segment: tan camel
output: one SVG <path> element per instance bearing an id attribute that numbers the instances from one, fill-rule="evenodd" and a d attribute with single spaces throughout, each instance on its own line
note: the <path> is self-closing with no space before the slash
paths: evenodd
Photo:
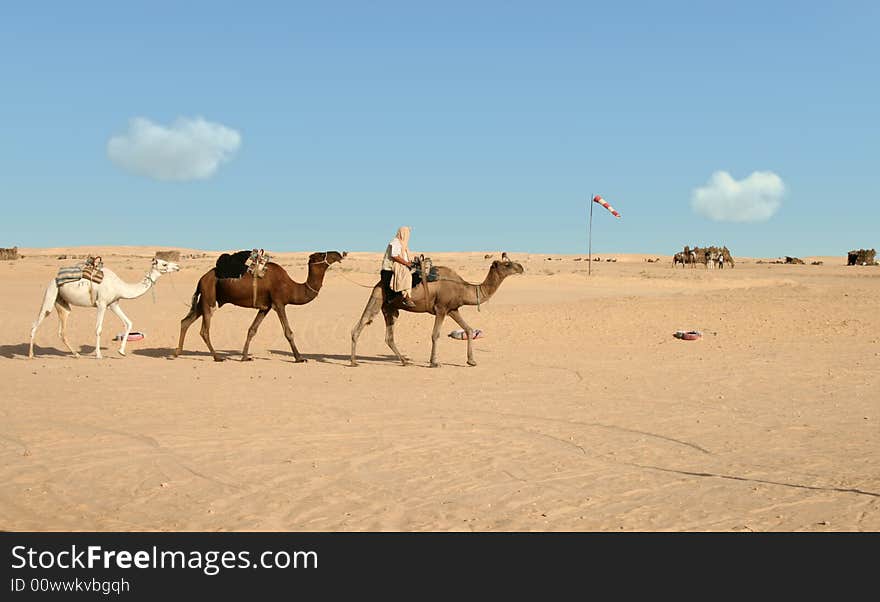
<path id="1" fill-rule="evenodd" d="M 721 250 L 724 261 L 724 265 L 733 270 L 735 264 L 732 256 L 729 250 L 726 246 L 723 246 Z"/>
<path id="2" fill-rule="evenodd" d="M 440 279 L 433 282 L 421 282 L 413 288 L 411 298 L 416 307 L 410 308 L 401 306 L 401 296 L 389 297 L 381 282 L 375 285 L 361 318 L 352 330 L 351 365 L 356 367 L 356 345 L 361 332 L 381 310 L 384 316 L 386 327 L 385 341 L 404 366 L 408 361 L 399 351 L 394 340 L 394 326 L 401 310 L 417 313 L 429 313 L 435 316 L 430 363 L 431 367 L 439 367 L 437 360 L 437 343 L 442 325 L 447 315 L 457 322 L 467 333 L 467 365 L 476 366 L 472 350 L 473 330 L 466 324 L 458 309 L 465 305 L 480 305 L 488 301 L 508 275 L 523 273 L 523 268 L 519 263 L 511 261 L 505 254 L 505 259 L 493 261 L 486 277 L 481 284 L 468 283 L 452 270 L 442 266 L 435 266 Z"/>
<path id="3" fill-rule="evenodd" d="M 248 331 L 241 359 L 246 362 L 251 359 L 248 353 L 250 343 L 262 321 L 272 308 L 277 314 L 297 363 L 305 362 L 295 345 L 293 334 L 286 312 L 286 305 L 303 305 L 315 299 L 320 291 L 326 271 L 332 264 L 342 260 L 347 254 L 334 251 L 311 253 L 308 263 L 308 276 L 303 284 L 292 280 L 282 266 L 272 262 L 267 263 L 264 276 L 257 279 L 255 288 L 253 275 L 248 272 L 237 278 L 217 278 L 217 266 L 205 273 L 200 279 L 193 297 L 190 311 L 181 321 L 179 344 L 173 353 L 173 357 L 178 357 L 182 350 L 187 330 L 198 318 L 202 318 L 201 335 L 215 361 L 224 361 L 214 349 L 210 340 L 210 330 L 211 316 L 218 306 L 228 303 L 241 307 L 259 309 Z"/>

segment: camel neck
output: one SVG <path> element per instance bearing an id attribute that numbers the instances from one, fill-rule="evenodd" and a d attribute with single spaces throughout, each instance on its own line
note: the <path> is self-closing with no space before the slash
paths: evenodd
<path id="1" fill-rule="evenodd" d="M 293 287 L 289 296 L 288 304 L 304 304 L 316 298 L 322 286 L 324 277 L 328 266 L 326 261 L 309 262 L 307 278 L 304 283 L 293 282 Z"/>
<path id="2" fill-rule="evenodd" d="M 493 268 L 491 268 L 483 282 L 470 286 L 465 300 L 468 305 L 479 305 L 485 303 L 497 290 L 504 278 Z"/>
<path id="3" fill-rule="evenodd" d="M 139 283 L 130 283 L 122 282 L 120 289 L 120 298 L 127 299 L 133 299 L 139 297 L 144 294 L 154 285 L 156 281 L 162 274 L 153 268 Z"/>

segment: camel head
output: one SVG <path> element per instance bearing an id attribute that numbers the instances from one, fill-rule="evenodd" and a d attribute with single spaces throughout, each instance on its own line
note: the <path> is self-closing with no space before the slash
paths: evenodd
<path id="1" fill-rule="evenodd" d="M 500 276 L 505 277 L 516 274 L 522 274 L 524 270 L 521 264 L 510 260 L 506 253 L 503 253 L 503 259 L 494 261 L 492 264 L 492 269 L 498 272 Z"/>
<path id="2" fill-rule="evenodd" d="M 180 266 L 178 264 L 154 257 L 152 261 L 152 268 L 161 273 L 167 273 L 176 272 L 180 270 Z"/>
<path id="3" fill-rule="evenodd" d="M 329 266 L 340 261 L 347 256 L 347 252 L 328 251 L 326 252 L 317 252 L 310 255 L 308 261 L 309 265 L 315 265 L 325 263 Z"/>

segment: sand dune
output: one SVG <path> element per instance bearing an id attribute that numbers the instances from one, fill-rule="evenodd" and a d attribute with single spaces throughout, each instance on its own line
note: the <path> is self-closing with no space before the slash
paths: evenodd
<path id="1" fill-rule="evenodd" d="M 660 530 L 844 531 L 880 529 L 880 317 L 875 307 L 880 289 L 880 268 L 844 266 L 844 257 L 805 258 L 807 265 L 756 264 L 757 258 L 741 258 L 733 270 L 672 269 L 670 255 L 599 255 L 588 278 L 586 256 L 510 254 L 525 267 L 525 275 L 509 278 L 487 305 L 462 310 L 468 321 L 487 335 L 475 342 L 478 367 L 468 368 L 464 342 L 442 337 L 439 369 L 427 369 L 432 317 L 404 313 L 397 329 L 397 343 L 416 365 L 401 368 L 384 343 L 381 319 L 365 330 L 359 346 L 361 367 L 348 368 L 349 332 L 362 311 L 380 259 L 376 253 L 354 253 L 329 270 L 319 297 L 309 305 L 289 308 L 298 347 L 311 361 L 295 365 L 276 317 L 267 318 L 251 346 L 256 362 L 213 362 L 194 326 L 181 358 L 168 360 L 196 282 L 215 260 L 218 251 L 179 250 L 206 258 L 181 260 L 182 272 L 162 277 L 152 294 L 121 303 L 146 339 L 128 344 L 129 357 L 119 357 L 112 338 L 122 327 L 109 313 L 104 327 L 105 360 L 69 357 L 57 335 L 57 317 L 47 319 L 37 336 L 37 359 L 26 360 L 28 336 L 46 285 L 61 264 L 57 256 L 94 252 L 127 281 L 140 280 L 156 247 L 20 249 L 25 259 L 0 262 L 4 302 L 0 308 L 0 530 Z M 236 361 L 254 311 L 224 305 L 214 316 L 212 335 L 216 347 Z M 482 279 L 490 262 L 482 253 L 432 253 L 435 264 L 448 265 L 473 282 Z M 95 310 L 74 308 L 69 338 L 84 353 L 93 353 Z M 274 254 L 296 280 L 304 280 L 308 252 Z M 700 341 L 680 341 L 671 335 L 680 328 L 704 331 Z M 459 327 L 449 319 L 443 334 Z"/>

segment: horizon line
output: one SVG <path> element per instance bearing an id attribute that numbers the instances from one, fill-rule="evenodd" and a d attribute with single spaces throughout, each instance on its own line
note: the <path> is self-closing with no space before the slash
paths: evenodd
<path id="1" fill-rule="evenodd" d="M 13 247 L 18 249 L 20 253 L 24 251 L 35 253 L 60 250 L 85 252 L 90 249 L 102 247 L 122 250 L 165 251 L 198 252 L 203 253 L 223 253 L 250 249 L 210 249 L 175 245 L 117 244 L 96 244 L 92 245 L 23 246 Z M 609 251 L 593 251 L 592 256 L 605 255 L 619 255 L 670 256 L 679 251 L 667 252 Z M 504 251 L 510 255 L 530 255 L 585 256 L 589 256 L 587 252 L 575 253 L 544 251 L 513 251 Z M 450 250 L 435 249 L 419 254 L 430 253 L 468 253 L 499 254 L 503 251 L 484 249 L 480 250 L 464 250 L 458 249 Z M 271 253 L 282 254 L 307 253 L 330 251 L 338 249 L 307 250 L 303 249 L 291 250 L 268 249 Z M 734 257 L 749 259 L 795 257 L 794 255 L 759 255 L 733 254 Z M 796 257 L 846 257 L 848 251 L 838 254 L 811 254 L 801 255 Z M 382 255 L 382 251 L 354 249 L 342 249 L 347 253 L 368 253 Z"/>

